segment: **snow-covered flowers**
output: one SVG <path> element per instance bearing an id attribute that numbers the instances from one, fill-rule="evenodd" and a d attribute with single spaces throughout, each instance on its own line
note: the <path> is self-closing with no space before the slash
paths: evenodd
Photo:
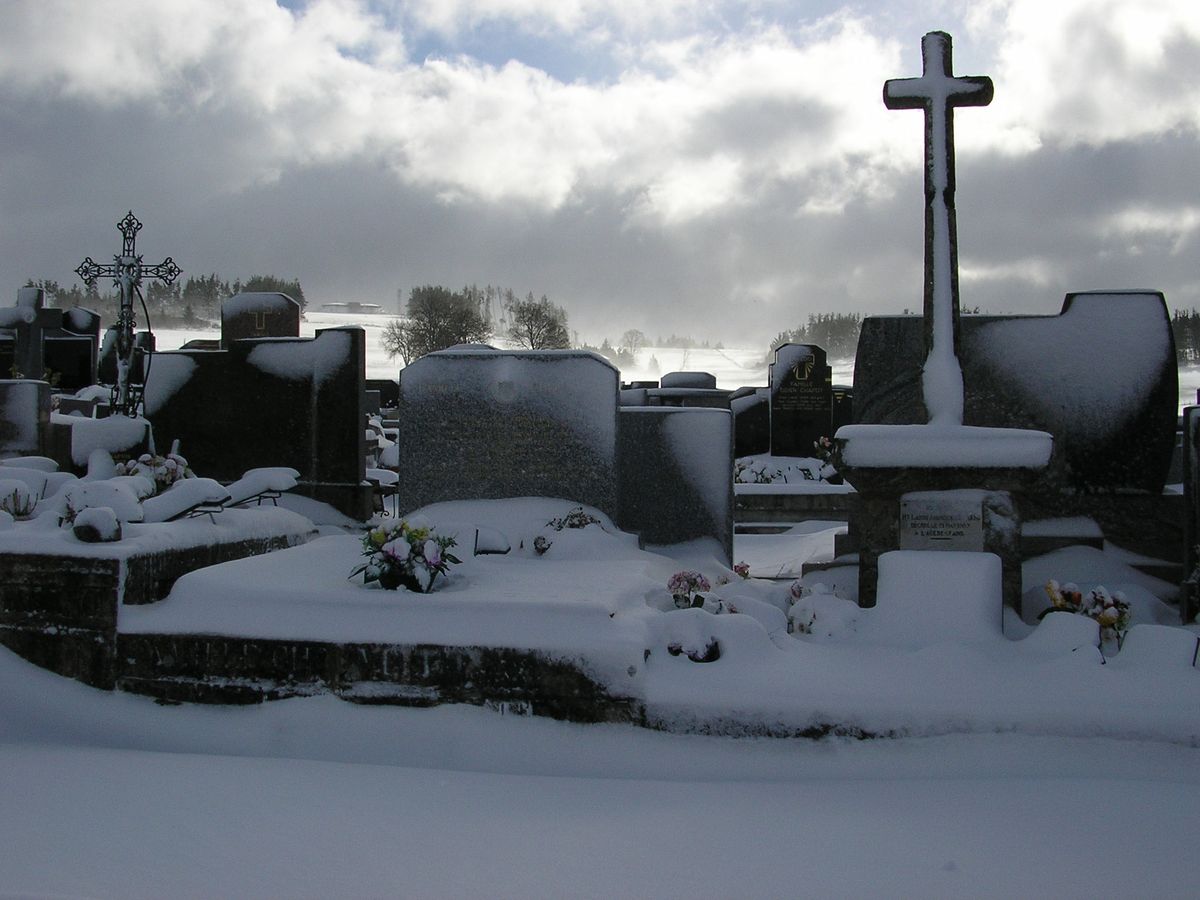
<path id="1" fill-rule="evenodd" d="M 1104 586 L 1097 586 L 1085 596 L 1074 582 L 1061 585 L 1055 580 L 1051 579 L 1044 587 L 1052 604 L 1052 609 L 1066 611 L 1087 616 L 1095 620 L 1100 626 L 1102 640 L 1116 639 L 1128 629 L 1130 621 L 1130 606 L 1121 592 L 1117 591 L 1110 594 Z M 1052 610 L 1048 609 L 1042 615 Z"/>
<path id="2" fill-rule="evenodd" d="M 704 595 L 712 589 L 712 585 L 703 574 L 693 571 L 680 571 L 671 576 L 667 583 L 667 589 L 671 594 L 677 609 L 700 608 L 712 613 L 737 612 L 732 606 L 728 606 L 718 597 Z"/>
<path id="3" fill-rule="evenodd" d="M 582 507 L 576 507 L 568 512 L 565 516 L 554 518 L 547 522 L 547 526 L 557 531 L 561 531 L 565 528 L 576 529 L 584 528 L 592 524 L 602 524 L 600 519 L 584 511 Z"/>
<path id="4" fill-rule="evenodd" d="M 195 477 L 185 458 L 176 453 L 169 453 L 164 457 L 145 453 L 118 466 L 118 475 L 141 475 L 153 483 L 156 494 L 161 493 L 177 481 L 182 479 Z"/>
<path id="5" fill-rule="evenodd" d="M 350 578 L 362 573 L 365 585 L 377 581 L 384 588 L 394 590 L 402 585 L 413 592 L 429 592 L 436 576 L 447 572 L 450 564 L 457 564 L 461 561 L 448 551 L 457 544 L 453 537 L 437 535 L 432 527 L 402 521 L 390 527 L 379 527 L 368 532 L 363 539 L 363 554 L 368 560 L 352 572 Z"/>
<path id="6" fill-rule="evenodd" d="M 748 563 L 742 561 L 737 563 L 733 567 L 733 571 L 742 579 L 750 579 L 750 567 Z"/>

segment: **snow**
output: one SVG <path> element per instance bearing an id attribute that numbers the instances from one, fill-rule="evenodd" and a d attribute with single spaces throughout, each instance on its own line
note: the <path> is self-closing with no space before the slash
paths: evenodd
<path id="1" fill-rule="evenodd" d="M 1046 465 L 1050 457 L 1053 439 L 1048 433 L 1029 430 L 929 424 L 925 425 L 849 425 L 839 429 L 835 438 L 846 443 L 841 457 L 848 466 L 861 468 L 910 466 L 926 468 L 951 467 L 993 467 L 1038 468 Z"/>
<path id="2" fill-rule="evenodd" d="M 152 416 L 162 409 L 166 404 L 191 378 L 197 367 L 196 361 L 185 355 L 164 353 L 154 355 L 143 393 L 145 415 Z"/>
<path id="3" fill-rule="evenodd" d="M 1170 586 L 1135 571 L 1116 549 L 1069 548 L 1026 563 L 1027 618 L 1037 616 L 1032 594 L 1045 579 L 1099 581 L 1130 596 L 1136 624 L 1120 650 L 1100 646 L 1094 621 L 1053 612 L 1038 624 L 1000 616 L 994 566 L 987 554 L 894 554 L 881 560 L 880 605 L 864 611 L 822 592 L 823 631 L 786 633 L 787 584 L 736 578 L 700 546 L 649 553 L 605 524 L 553 532 L 544 524 L 573 506 L 564 500 L 527 499 L 439 504 L 421 512 L 434 521 L 494 530 L 512 544 L 509 555 L 467 559 L 429 595 L 385 592 L 345 578 L 362 550 L 357 536 L 334 534 L 302 548 L 217 566 L 183 577 L 164 603 L 120 610 L 122 631 L 164 625 L 388 640 L 438 639 L 540 647 L 590 662 L 593 674 L 644 700 L 653 723 L 670 728 L 845 726 L 892 737 L 870 741 L 727 738 L 613 726 L 581 726 L 458 706 L 419 710 L 355 705 L 325 695 L 248 707 L 160 706 L 145 698 L 97 691 L 45 672 L 0 648 L 0 893 L 39 896 L 795 896 L 1192 896 L 1198 866 L 1171 836 L 1191 834 L 1200 800 L 1200 672 L 1192 666 L 1197 628 L 1168 627 Z M 67 531 L 20 524 L 0 534 L 0 548 L 118 554 L 308 521 L 268 506 L 156 526 L 129 524 L 119 545 L 81 545 Z M 701 568 L 739 615 L 673 609 L 665 580 L 682 568 Z M 716 638 L 722 658 L 702 665 L 664 651 L 673 642 L 692 647 Z M 827 549 L 832 529 L 812 525 L 792 537 Z M 810 575 L 844 593 L 837 569 Z M 735 558 L 767 537 L 738 535 Z M 554 541 L 544 557 L 529 549 L 539 533 Z M 285 494 L 282 504 L 307 503 L 315 521 L 320 503 Z"/>
<path id="4" fill-rule="evenodd" d="M 346 330 L 327 330 L 319 333 L 311 340 L 296 338 L 272 338 L 256 339 L 256 344 L 247 357 L 247 362 L 256 368 L 282 378 L 299 381 L 311 378 L 318 384 L 333 375 L 350 353 L 351 336 Z"/>
<path id="5" fill-rule="evenodd" d="M 72 462 L 78 466 L 86 465 L 93 451 L 98 449 L 113 450 L 130 448 L 138 444 L 146 435 L 149 424 L 145 418 L 116 415 L 101 419 L 91 419 L 68 416 L 51 412 L 51 422 L 71 426 L 71 448 Z"/>
<path id="6" fill-rule="evenodd" d="M 207 478 L 181 478 L 160 494 L 143 501 L 144 521 L 149 523 L 166 522 L 199 505 L 210 504 L 220 505 L 229 499 L 229 491 L 217 481 Z"/>
<path id="7" fill-rule="evenodd" d="M 1060 425 L 1063 429 L 1101 439 L 1117 430 L 1142 406 L 1164 363 L 1170 364 L 1171 346 L 1165 340 L 1160 300 L 1155 294 L 1090 292 L 1076 295 L 1061 315 L 995 322 L 980 327 L 972 349 L 1021 387 L 1020 399 L 1033 405 L 1047 422 Z M 1082 365 L 1080 359 L 1120 360 L 1120 365 Z M 1190 395 L 1185 380 L 1180 385 L 1181 404 L 1195 399 L 1194 389 Z M 1147 348 L 1161 348 L 1161 354 L 1146 352 Z M 1131 346 L 1142 352 L 1129 353 Z"/>
<path id="8" fill-rule="evenodd" d="M 232 317 L 246 313 L 258 312 L 264 310 L 273 311 L 297 301 L 285 294 L 278 292 L 243 292 L 222 301 L 222 311 L 223 315 Z"/>
<path id="9" fill-rule="evenodd" d="M 268 492 L 281 492 L 291 490 L 298 482 L 300 472 L 290 467 L 261 467 L 246 471 L 241 478 L 227 486 L 228 498 L 226 505 L 232 506 L 244 503 Z"/>

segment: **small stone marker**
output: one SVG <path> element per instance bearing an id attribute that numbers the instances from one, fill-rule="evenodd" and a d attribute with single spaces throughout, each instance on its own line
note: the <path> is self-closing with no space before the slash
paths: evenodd
<path id="1" fill-rule="evenodd" d="M 810 457 L 814 455 L 814 442 L 832 434 L 832 369 L 827 363 L 826 351 L 817 345 L 787 343 L 776 349 L 774 362 L 770 366 L 770 395 L 771 453 L 776 456 Z"/>

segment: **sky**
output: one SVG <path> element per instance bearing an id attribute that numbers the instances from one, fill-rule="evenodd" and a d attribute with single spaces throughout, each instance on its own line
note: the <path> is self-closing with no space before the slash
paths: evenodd
<path id="1" fill-rule="evenodd" d="M 883 107 L 883 81 L 920 75 L 920 35 L 937 28 L 953 34 L 955 74 L 991 76 L 996 86 L 992 106 L 957 110 L 957 203 L 962 305 L 995 313 L 1054 314 L 1067 291 L 1128 288 L 1162 289 L 1172 309 L 1200 307 L 1200 9 L 1195 0 L 941 0 L 849 3 L 764 0 L 8 0 L 0 5 L 0 292 L 13 297 L 29 277 L 71 284 L 85 255 L 104 262 L 121 249 L 116 224 L 130 208 L 145 223 L 136 245 L 149 264 L 171 255 L 188 275 L 299 277 L 310 304 L 352 300 L 395 306 L 417 284 L 496 284 L 563 305 L 580 340 L 618 339 L 625 329 L 756 345 L 820 312 L 884 314 L 920 309 L 922 300 L 922 115 Z"/>

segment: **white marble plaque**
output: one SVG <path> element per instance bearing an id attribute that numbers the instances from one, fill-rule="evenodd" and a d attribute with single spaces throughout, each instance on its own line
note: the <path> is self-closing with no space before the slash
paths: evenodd
<path id="1" fill-rule="evenodd" d="M 979 497 L 957 496 L 952 493 L 943 494 L 923 493 L 919 495 L 902 497 L 900 507 L 900 536 L 899 545 L 901 550 L 939 550 L 980 551 L 984 550 L 982 504 Z"/>

